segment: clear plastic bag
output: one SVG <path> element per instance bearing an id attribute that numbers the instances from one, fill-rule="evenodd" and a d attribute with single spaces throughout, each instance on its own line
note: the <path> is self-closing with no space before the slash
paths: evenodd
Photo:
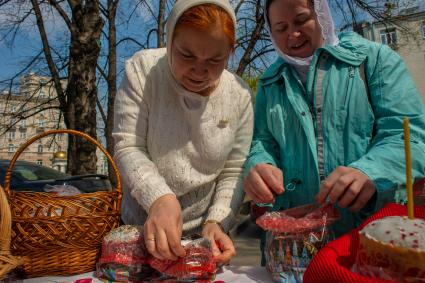
<path id="1" fill-rule="evenodd" d="M 59 196 L 72 196 L 77 195 L 82 193 L 79 189 L 73 186 L 64 184 L 65 185 L 48 185 L 48 184 L 44 186 L 43 189 L 45 192 L 57 194 Z"/>
<path id="2" fill-rule="evenodd" d="M 339 218 L 339 212 L 331 205 L 310 204 L 278 212 L 269 212 L 257 219 L 257 224 L 267 231 L 266 236 L 265 257 L 266 255 L 266 268 L 272 275 L 275 282 L 302 282 L 304 272 L 311 260 L 323 246 L 333 239 L 333 235 L 327 227 Z"/>
<path id="3" fill-rule="evenodd" d="M 209 282 L 214 278 L 216 271 L 216 264 L 213 259 L 210 240 L 204 238 L 200 238 L 189 242 L 184 247 L 186 251 L 186 255 L 176 261 L 153 259 L 150 263 L 151 266 L 162 274 L 157 280 L 159 281 L 178 282 Z"/>
<path id="4" fill-rule="evenodd" d="M 102 245 L 102 253 L 97 265 L 96 273 L 98 278 L 115 282 L 209 282 L 214 278 L 216 271 L 216 265 L 213 259 L 211 247 L 211 243 L 208 239 L 202 238 L 184 241 L 184 247 L 187 255 L 175 261 L 157 259 L 149 254 L 145 246 L 143 235 L 143 227 L 139 226 L 123 225 L 111 231 L 104 239 Z"/>
<path id="5" fill-rule="evenodd" d="M 155 270 L 152 269 L 149 264 L 151 256 L 150 255 L 145 247 L 143 235 L 143 226 L 137 226 L 123 225 L 113 230 L 104 237 L 102 245 L 102 253 L 96 267 L 96 276 L 101 279 L 119 282 L 141 282 L 148 281 L 158 275 Z"/>

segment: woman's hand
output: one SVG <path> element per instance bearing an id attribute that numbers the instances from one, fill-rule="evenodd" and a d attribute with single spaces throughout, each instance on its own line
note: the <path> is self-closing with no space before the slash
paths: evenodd
<path id="1" fill-rule="evenodd" d="M 225 233 L 223 231 L 219 225 L 215 223 L 207 223 L 203 228 L 202 233 L 202 237 L 210 239 L 212 245 L 212 249 L 214 260 L 218 263 L 228 263 L 232 257 L 236 256 L 236 252 L 232 241 L 229 236 Z"/>
<path id="2" fill-rule="evenodd" d="M 174 195 L 169 194 L 161 197 L 154 202 L 150 208 L 148 217 L 144 225 L 144 234 L 146 247 L 153 256 L 159 259 L 165 259 L 176 260 L 180 257 L 185 256 L 185 251 L 181 244 L 182 226 L 182 219 L 180 203 Z"/>
<path id="3" fill-rule="evenodd" d="M 274 203 L 275 194 L 281 194 L 284 192 L 283 181 L 283 175 L 282 171 L 278 168 L 269 164 L 261 163 L 258 164 L 250 170 L 244 181 L 244 188 L 246 193 L 254 202 L 259 203 Z"/>
<path id="4" fill-rule="evenodd" d="M 343 208 L 348 207 L 352 211 L 358 211 L 364 207 L 376 192 L 376 189 L 374 184 L 367 175 L 356 169 L 349 167 L 340 166 L 335 170 L 322 182 L 319 193 L 316 195 L 317 202 L 324 203 L 328 196 L 330 201 L 330 202 L 334 203 L 338 202 L 338 205 Z"/>

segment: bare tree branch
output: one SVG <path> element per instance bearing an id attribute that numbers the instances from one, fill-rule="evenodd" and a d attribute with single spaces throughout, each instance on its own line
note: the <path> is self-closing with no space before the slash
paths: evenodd
<path id="1" fill-rule="evenodd" d="M 57 69 L 55 65 L 52 57 L 50 48 L 47 36 L 44 25 L 43 19 L 40 8 L 36 0 L 31 0 L 37 21 L 37 25 L 39 30 L 43 46 L 44 55 L 45 55 L 50 72 L 51 72 L 55 87 L 57 94 L 62 106 L 66 104 L 65 97 L 63 94 L 62 86 L 60 81 L 60 77 Z"/>
<path id="2" fill-rule="evenodd" d="M 57 1 L 51 0 L 49 0 L 50 5 L 52 5 L 60 15 L 66 24 L 69 30 L 71 30 L 71 22 L 68 16 L 64 10 L 62 8 Z"/>

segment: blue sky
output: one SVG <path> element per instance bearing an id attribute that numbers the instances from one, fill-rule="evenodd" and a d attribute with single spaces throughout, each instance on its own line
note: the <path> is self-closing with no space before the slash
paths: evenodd
<path id="1" fill-rule="evenodd" d="M 0 81 L 7 79 L 14 75 L 25 66 L 38 53 L 42 50 L 38 29 L 35 24 L 35 17 L 29 17 L 20 30 L 12 42 L 10 35 L 5 39 L 0 37 Z M 146 6 L 139 6 L 133 11 L 134 0 L 121 0 L 119 12 L 117 14 L 117 36 L 118 40 L 125 37 L 132 37 L 143 43 L 146 41 L 146 32 L 140 26 L 150 27 L 154 24 L 149 16 L 150 12 L 146 10 Z M 65 56 L 68 52 L 67 45 L 69 42 L 69 33 L 62 19 L 56 13 L 44 13 L 43 16 L 47 17 L 46 28 L 50 43 L 57 51 Z M 29 7 L 21 7 L 17 13 L 15 7 L 0 7 L 0 31 L 3 33 L 15 18 L 10 14 L 14 13 L 19 15 L 28 11 Z M 137 44 L 128 41 L 121 44 L 118 50 L 119 59 L 120 63 L 140 48 Z M 48 75 L 48 71 L 46 68 L 40 69 L 40 65 L 35 64 L 32 68 L 25 72 L 33 71 L 41 74 Z M 128 14 L 131 13 L 130 21 Z M 0 92 L 2 89 L 2 85 L 0 85 Z M 156 0 L 148 0 L 151 2 Z M 104 46 L 107 46 L 105 42 Z"/>
<path id="2" fill-rule="evenodd" d="M 34 55 L 41 51 L 41 46 L 38 31 L 33 18 L 29 18 L 25 23 L 12 45 L 9 36 L 7 40 L 0 40 L 0 81 L 9 78 L 25 66 Z M 119 12 L 117 18 L 117 30 L 118 40 L 125 37 L 130 36 L 137 39 L 141 42 L 145 42 L 147 31 L 140 27 L 153 27 L 153 23 L 150 16 L 151 12 L 147 10 L 145 6 L 139 6 L 132 14 L 130 21 L 127 21 L 133 2 L 132 0 L 121 0 Z M 45 13 L 46 16 L 49 15 L 46 27 L 51 42 L 57 50 L 67 53 L 66 45 L 69 40 L 67 33 L 64 33 L 65 27 L 63 21 L 58 15 Z M 17 13 L 15 3 L 10 7 L 4 7 L 0 8 L 0 29 L 4 29 L 11 21 L 11 14 L 16 14 L 23 13 L 30 8 L 22 5 Z M 141 47 L 131 42 L 126 42 L 121 45 L 118 50 L 119 65 L 122 65 L 123 61 Z M 421 0 L 402 0 L 408 2 L 412 5 L 419 3 L 425 10 L 425 1 Z M 335 21 L 338 27 L 343 20 L 341 16 L 336 16 Z M 44 73 L 35 66 L 31 70 L 38 73 Z M 48 75 L 47 69 L 44 69 L 45 74 Z M 335 16 L 341 13 L 333 12 Z M 0 91 L 3 89 L 0 84 Z"/>

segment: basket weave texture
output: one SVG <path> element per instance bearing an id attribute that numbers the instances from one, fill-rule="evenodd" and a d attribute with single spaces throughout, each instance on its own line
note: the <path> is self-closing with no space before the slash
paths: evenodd
<path id="1" fill-rule="evenodd" d="M 11 231 L 11 218 L 10 207 L 5 194 L 2 187 L 0 185 L 0 280 L 2 280 L 7 273 L 16 267 L 23 263 L 23 259 L 19 257 L 12 256 L 10 251 Z"/>
<path id="2" fill-rule="evenodd" d="M 94 270 L 96 262 L 99 256 L 102 239 L 106 233 L 119 226 L 122 192 L 120 175 L 116 165 L 112 158 L 99 142 L 84 133 L 72 130 L 51 130 L 34 137 L 21 146 L 13 157 L 6 172 L 4 186 L 4 190 L 9 199 L 12 222 L 12 227 L 10 248 L 13 254 L 24 258 L 23 268 L 26 277 L 34 277 L 50 275 L 69 275 L 87 272 Z M 71 134 L 84 138 L 99 147 L 111 164 L 116 177 L 116 188 L 112 191 L 101 191 L 70 196 L 60 196 L 49 193 L 35 192 L 11 191 L 10 186 L 11 174 L 15 163 L 20 154 L 31 144 L 37 140 L 49 135 L 62 133 Z"/>

